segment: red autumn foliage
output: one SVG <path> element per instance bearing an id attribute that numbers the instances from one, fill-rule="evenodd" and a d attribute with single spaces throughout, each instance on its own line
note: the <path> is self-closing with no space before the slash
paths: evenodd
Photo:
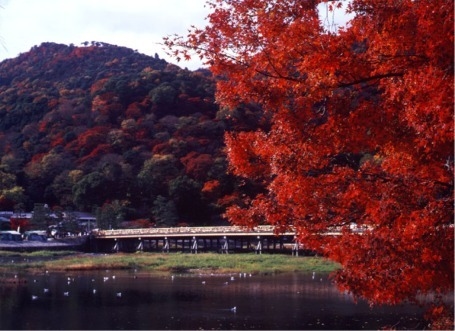
<path id="1" fill-rule="evenodd" d="M 45 153 L 39 153 L 41 154 L 36 154 L 32 157 L 31 162 L 32 163 L 37 163 L 41 162 L 41 161 L 44 157 L 47 154 Z"/>
<path id="2" fill-rule="evenodd" d="M 200 179 L 205 177 L 213 162 L 212 156 L 208 154 L 199 154 L 193 151 L 184 156 L 180 160 L 185 167 L 186 174 L 196 179 Z"/>
<path id="3" fill-rule="evenodd" d="M 94 82 L 90 89 L 90 93 L 93 95 L 104 87 L 105 84 L 108 80 L 108 78 L 104 78 Z"/>
<path id="4" fill-rule="evenodd" d="M 144 128 L 144 129 L 137 130 L 134 134 L 135 139 L 138 140 L 143 140 L 149 138 L 150 133 L 149 130 L 148 130 Z"/>
<path id="5" fill-rule="evenodd" d="M 50 144 L 51 147 L 59 146 L 59 145 L 63 146 L 65 145 L 65 141 L 62 133 L 60 133 L 56 136 L 58 137 L 54 137 Z"/>
<path id="6" fill-rule="evenodd" d="M 80 158 L 79 162 L 84 163 L 90 160 L 102 157 L 104 155 L 109 154 L 112 150 L 111 146 L 108 144 L 101 144 L 97 146 L 96 146 L 89 154 L 81 158 Z"/>
<path id="7" fill-rule="evenodd" d="M 217 180 L 210 180 L 206 182 L 205 182 L 203 187 L 201 191 L 204 196 L 204 197 L 213 198 L 219 196 L 220 184 L 221 183 Z"/>
<path id="8" fill-rule="evenodd" d="M 171 147 L 168 142 L 164 142 L 166 143 L 159 143 L 155 145 L 152 149 L 153 154 L 168 154 L 168 153 L 171 149 Z"/>
<path id="9" fill-rule="evenodd" d="M 344 27 L 334 31 L 320 20 L 317 5 L 326 1 L 212 0 L 207 26 L 203 29 L 193 28 L 186 37 L 165 38 L 166 45 L 183 59 L 193 51 L 210 65 L 211 72 L 222 78 L 217 83 L 217 102 L 232 109 L 243 104 L 259 104 L 271 118 L 271 129 L 227 134 L 226 141 L 231 170 L 236 175 L 254 180 L 263 185 L 265 193 L 244 198 L 243 205 L 230 208 L 226 214 L 233 223 L 251 226 L 258 223 L 273 224 L 279 230 L 294 229 L 302 244 L 340 263 L 343 269 L 334 276 L 339 287 L 376 303 L 397 303 L 407 299 L 417 300 L 420 294 L 452 292 L 454 283 L 453 140 L 454 5 L 452 0 L 419 1 L 407 0 L 352 0 L 347 5 L 354 18 Z M 352 222 L 364 230 L 362 234 L 353 230 Z M 332 10 L 343 1 L 330 1 Z M 334 230 L 341 234 L 336 236 L 325 235 Z"/>
<path id="10" fill-rule="evenodd" d="M 128 106 L 125 114 L 127 118 L 133 118 L 137 119 L 141 117 L 144 107 L 141 103 L 135 102 L 128 105 Z"/>
<path id="11" fill-rule="evenodd" d="M 49 124 L 49 122 L 44 120 L 42 120 L 39 124 L 39 130 L 40 132 L 44 132 L 47 131 L 47 127 Z"/>
<path id="12" fill-rule="evenodd" d="M 52 99 L 48 101 L 48 105 L 47 105 L 49 109 L 52 109 L 58 105 L 58 99 L 54 99 L 56 98 Z"/>
<path id="13" fill-rule="evenodd" d="M 202 191 L 205 192 L 209 192 L 209 193 L 214 191 L 215 190 L 220 187 L 220 182 L 217 180 L 210 180 L 206 182 L 205 181 Z"/>
<path id="14" fill-rule="evenodd" d="M 30 229 L 30 220 L 26 218 L 15 217 L 11 217 L 10 219 L 10 223 L 11 229 L 15 231 L 19 228 L 20 228 L 21 233 Z"/>
<path id="15" fill-rule="evenodd" d="M 129 221 L 125 221 L 120 224 L 120 227 L 123 228 L 149 228 L 154 226 L 155 224 L 148 219 L 136 219 Z"/>
<path id="16" fill-rule="evenodd" d="M 106 142 L 106 135 L 108 132 L 108 128 L 104 127 L 97 127 L 90 129 L 85 132 L 77 137 L 78 150 L 80 150 L 84 148 L 86 151 L 90 151 L 96 148 L 97 146 Z"/>
<path id="17" fill-rule="evenodd" d="M 94 48 L 93 46 L 89 46 L 87 47 L 75 48 L 73 51 L 74 56 L 80 58 L 88 55 Z"/>

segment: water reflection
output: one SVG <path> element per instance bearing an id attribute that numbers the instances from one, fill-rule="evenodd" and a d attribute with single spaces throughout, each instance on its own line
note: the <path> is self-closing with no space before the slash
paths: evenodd
<path id="1" fill-rule="evenodd" d="M 369 308 L 363 301 L 355 304 L 350 296 L 338 292 L 325 275 L 298 274 L 267 276 L 251 276 L 244 274 L 191 276 L 187 275 L 157 276 L 146 273 L 109 271 L 62 274 L 45 273 L 37 275 L 2 275 L 0 283 L 0 329 L 208 329 L 378 329 L 387 325 L 400 329 L 423 328 L 422 312 L 419 308 L 411 306 Z"/>

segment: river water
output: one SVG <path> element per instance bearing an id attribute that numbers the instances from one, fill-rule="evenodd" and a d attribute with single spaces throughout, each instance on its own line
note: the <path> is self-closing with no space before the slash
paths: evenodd
<path id="1" fill-rule="evenodd" d="M 75 329 L 79 330 L 114 329 L 252 329 L 380 329 L 385 326 L 392 326 L 396 329 L 421 329 L 425 327 L 422 308 L 410 305 L 371 308 L 363 301 L 355 303 L 351 296 L 339 292 L 325 274 L 288 274 L 261 276 L 245 274 L 219 275 L 193 275 L 179 274 L 162 276 L 145 272 L 104 270 L 93 272 L 51 273 L 15 275 L 11 274 L 0 275 L 0 329 L 51 329 L 56 330 Z"/>

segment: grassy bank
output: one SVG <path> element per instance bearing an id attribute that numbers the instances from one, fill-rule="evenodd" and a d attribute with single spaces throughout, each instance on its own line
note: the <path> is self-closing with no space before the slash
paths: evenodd
<path id="1" fill-rule="evenodd" d="M 241 272 L 260 274 L 288 272 L 330 272 L 337 269 L 338 265 L 326 259 L 319 257 L 295 257 L 287 255 L 249 254 L 233 254 L 225 255 L 213 253 L 192 254 L 174 253 L 169 254 L 155 253 L 140 253 L 126 254 L 122 253 L 112 254 L 87 254 L 71 252 L 49 252 L 45 251 L 30 253 L 0 252 L 0 258 L 11 263 L 2 263 L 0 269 L 26 269 L 32 271 L 46 270 L 53 271 L 112 269 L 136 269 L 161 272 L 211 272 L 218 273 Z"/>

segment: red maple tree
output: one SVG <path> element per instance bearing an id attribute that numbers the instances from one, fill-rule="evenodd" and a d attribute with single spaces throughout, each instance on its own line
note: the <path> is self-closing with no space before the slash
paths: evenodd
<path id="1" fill-rule="evenodd" d="M 436 293 L 436 297 L 453 290 L 454 281 L 453 174 L 453 135 L 454 9 L 452 0 L 419 1 L 403 0 L 302 1 L 298 0 L 267 1 L 263 0 L 212 0 L 207 2 L 211 8 L 207 26 L 201 29 L 194 26 L 187 36 L 166 37 L 165 43 L 176 57 L 188 58 L 195 53 L 203 59 L 217 78 L 217 103 L 232 109 L 243 104 L 259 104 L 272 120 L 270 130 L 226 134 L 226 141 L 231 170 L 235 174 L 263 184 L 266 192 L 245 198 L 242 206 L 232 206 L 226 214 L 233 223 L 250 226 L 262 223 L 274 224 L 277 230 L 295 229 L 301 243 L 340 263 L 343 268 L 334 276 L 339 287 L 376 303 L 397 303 L 407 299 L 415 300 L 423 294 Z M 343 27 L 333 29 L 321 18 L 321 10 L 340 10 L 343 4 L 354 17 Z"/>

